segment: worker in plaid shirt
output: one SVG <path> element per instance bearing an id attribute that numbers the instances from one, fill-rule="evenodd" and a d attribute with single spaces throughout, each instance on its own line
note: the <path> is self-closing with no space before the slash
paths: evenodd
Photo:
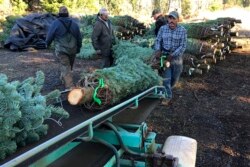
<path id="1" fill-rule="evenodd" d="M 167 55 L 167 62 L 169 62 L 169 67 L 164 70 L 162 74 L 163 79 L 163 85 L 165 86 L 167 93 L 167 97 L 162 102 L 163 105 L 168 105 L 173 96 L 172 93 L 172 88 L 178 81 L 182 71 L 183 67 L 183 54 L 186 48 L 187 38 L 187 33 L 185 28 L 179 25 L 178 24 L 179 18 L 179 14 L 175 11 L 173 11 L 169 13 L 168 18 L 168 23 L 160 28 L 155 43 L 155 57 L 158 58 L 163 54 Z"/>

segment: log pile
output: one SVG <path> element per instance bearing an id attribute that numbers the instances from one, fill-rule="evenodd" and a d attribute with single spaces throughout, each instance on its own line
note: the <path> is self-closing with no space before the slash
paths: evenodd
<path id="1" fill-rule="evenodd" d="M 233 18 L 218 18 L 220 19 L 206 21 L 197 23 L 190 23 L 182 24 L 187 30 L 188 37 L 187 46 L 186 50 L 184 54 L 184 73 L 190 75 L 197 74 L 201 74 L 208 71 L 211 67 L 211 65 L 215 64 L 219 61 L 225 60 L 227 55 L 233 50 L 240 47 L 236 42 L 232 41 L 232 37 L 238 36 L 238 32 L 231 31 L 236 24 L 241 23 L 241 21 Z"/>
<path id="2" fill-rule="evenodd" d="M 136 35 L 140 35 L 142 36 L 146 31 L 146 26 L 142 23 L 140 22 L 136 19 L 130 16 L 126 15 L 124 16 L 116 16 L 112 18 L 111 19 L 112 23 L 113 23 L 116 35 L 118 39 L 121 39 L 126 40 L 131 39 Z"/>

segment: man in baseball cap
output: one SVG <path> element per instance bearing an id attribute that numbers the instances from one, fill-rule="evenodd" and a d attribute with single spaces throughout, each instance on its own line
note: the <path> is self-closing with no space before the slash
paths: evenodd
<path id="1" fill-rule="evenodd" d="M 168 64 L 167 68 L 163 71 L 162 77 L 164 78 L 163 85 L 164 85 L 166 89 L 167 95 L 165 99 L 163 99 L 162 104 L 164 105 L 168 105 L 171 100 L 173 96 L 172 91 L 172 89 L 178 81 L 181 75 L 183 67 L 183 54 L 186 48 L 187 42 L 187 33 L 186 29 L 182 26 L 178 24 L 179 19 L 179 15 L 177 11 L 173 11 L 168 14 L 168 24 L 165 25 L 161 27 L 158 33 L 155 43 L 155 56 L 156 58 L 161 56 L 162 54 L 167 56 L 167 60 Z"/>
<path id="2" fill-rule="evenodd" d="M 179 15 L 177 11 L 171 11 L 168 16 L 169 18 L 171 16 L 175 18 L 175 19 L 179 19 Z"/>
<path id="3" fill-rule="evenodd" d="M 179 15 L 177 11 L 171 11 L 168 16 L 168 22 L 170 29 L 175 29 L 177 26 L 178 21 L 179 23 Z"/>
<path id="4" fill-rule="evenodd" d="M 167 20 L 165 16 L 162 15 L 164 14 L 162 14 L 160 9 L 154 9 L 152 12 L 152 16 L 150 17 L 153 17 L 155 21 L 155 28 L 154 32 L 155 30 L 155 32 L 156 37 L 161 26 L 165 25 L 167 22 Z"/>

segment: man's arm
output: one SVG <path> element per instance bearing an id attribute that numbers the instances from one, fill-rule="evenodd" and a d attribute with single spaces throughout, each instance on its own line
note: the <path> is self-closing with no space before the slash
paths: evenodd
<path id="1" fill-rule="evenodd" d="M 54 21 L 49 28 L 48 32 L 46 36 L 46 40 L 45 41 L 48 48 L 54 39 L 56 30 L 57 30 L 57 26 L 56 21 Z"/>
<path id="2" fill-rule="evenodd" d="M 181 42 L 179 47 L 173 52 L 171 56 L 173 57 L 177 57 L 183 54 L 185 51 L 187 43 L 187 33 L 185 29 L 183 29 L 183 31 L 181 33 Z"/>

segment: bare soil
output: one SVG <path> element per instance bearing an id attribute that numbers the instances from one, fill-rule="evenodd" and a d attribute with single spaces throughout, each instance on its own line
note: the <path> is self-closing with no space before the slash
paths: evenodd
<path id="1" fill-rule="evenodd" d="M 197 158 L 196 163 L 197 167 L 245 167 L 250 166 L 250 80 L 250 53 L 245 53 L 241 51 L 227 56 L 227 59 L 213 66 L 211 70 L 206 74 L 200 77 L 187 77 L 183 76 L 181 82 L 174 90 L 174 99 L 172 104 L 166 107 L 158 106 L 147 121 L 149 126 L 158 134 L 156 141 L 162 144 L 169 135 L 181 135 L 188 136 L 197 140 L 198 146 Z"/>
<path id="2" fill-rule="evenodd" d="M 157 106 L 146 121 L 149 127 L 153 131 L 157 132 L 156 143 L 163 143 L 168 136 L 173 135 L 181 135 L 188 136 L 197 140 L 198 144 L 197 161 L 196 160 L 197 167 L 243 167 L 250 166 L 250 72 L 250 52 L 244 52 L 244 50 L 239 50 L 238 52 L 228 55 L 226 60 L 219 62 L 211 68 L 209 72 L 201 76 L 187 77 L 189 76 L 182 76 L 180 83 L 174 90 L 174 99 L 172 104 L 168 106 Z M 13 52 L 2 49 L 0 51 L 0 72 L 8 75 L 9 81 L 18 80 L 22 81 L 28 77 L 35 76 L 36 71 L 41 70 L 45 73 L 45 84 L 43 90 L 44 94 L 55 89 L 64 90 L 63 86 L 59 79 L 59 65 L 54 56 L 52 51 L 48 50 L 43 50 L 28 52 Z M 81 72 L 98 64 L 93 60 L 83 60 L 77 59 L 74 68 L 74 78 L 76 82 L 79 78 Z"/>

